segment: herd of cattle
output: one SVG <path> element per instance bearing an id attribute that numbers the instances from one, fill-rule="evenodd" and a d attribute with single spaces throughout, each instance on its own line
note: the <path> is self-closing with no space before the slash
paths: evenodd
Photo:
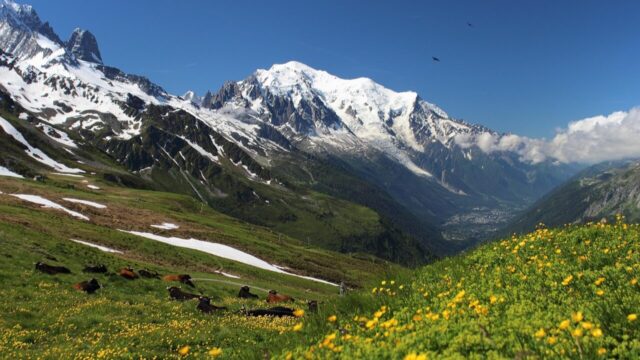
<path id="1" fill-rule="evenodd" d="M 190 275 L 184 274 L 174 274 L 162 276 L 159 273 L 145 269 L 141 269 L 136 272 L 130 266 L 119 270 L 117 274 L 122 277 L 129 280 L 135 280 L 140 278 L 159 279 L 168 282 L 179 282 L 195 289 L 195 286 Z M 204 313 L 210 313 L 227 310 L 228 308 L 212 305 L 209 297 L 195 294 L 183 291 L 180 287 L 174 286 L 167 287 L 170 298 L 177 301 L 198 300 L 197 309 Z M 248 316 L 273 316 L 277 317 L 290 316 L 294 316 L 294 309 L 281 306 L 277 306 L 266 309 L 258 309 L 248 310 L 243 306 L 241 312 Z M 52 275 L 61 274 L 70 274 L 71 272 L 67 267 L 49 265 L 41 262 L 35 263 L 35 269 L 41 272 Z M 88 294 L 93 294 L 102 287 L 94 277 L 92 279 L 72 285 L 74 289 L 85 292 Z M 266 298 L 266 303 L 273 304 L 291 302 L 295 301 L 292 297 L 278 293 L 274 290 L 270 290 Z M 249 286 L 244 286 L 239 290 L 238 298 L 249 299 L 259 299 L 258 295 L 251 293 Z M 82 271 L 86 273 L 107 273 L 109 269 L 104 265 L 97 265 L 95 266 L 86 266 Z M 311 312 L 317 312 L 318 301 L 313 300 L 308 302 L 308 307 Z"/>

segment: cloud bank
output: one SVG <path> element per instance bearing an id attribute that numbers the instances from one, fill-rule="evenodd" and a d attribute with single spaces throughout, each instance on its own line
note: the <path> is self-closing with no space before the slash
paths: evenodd
<path id="1" fill-rule="evenodd" d="M 484 152 L 489 153 L 504 151 L 513 152 L 519 155 L 521 160 L 532 163 L 539 163 L 548 159 L 565 163 L 573 162 L 590 164 L 605 161 L 640 157 L 640 107 L 636 107 L 627 112 L 621 111 L 613 113 L 607 116 L 597 116 L 569 123 L 567 128 L 559 130 L 552 139 L 536 139 L 510 134 L 502 135 L 486 132 L 476 135 L 461 134 L 456 137 L 455 141 L 460 147 L 465 148 L 476 146 Z"/>

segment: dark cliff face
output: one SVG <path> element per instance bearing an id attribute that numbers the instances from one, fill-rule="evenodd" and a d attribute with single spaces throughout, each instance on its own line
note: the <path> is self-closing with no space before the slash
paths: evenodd
<path id="1" fill-rule="evenodd" d="M 77 59 L 90 62 L 102 64 L 102 59 L 96 38 L 92 33 L 86 30 L 76 29 L 72 34 L 66 45 L 66 47 Z"/>

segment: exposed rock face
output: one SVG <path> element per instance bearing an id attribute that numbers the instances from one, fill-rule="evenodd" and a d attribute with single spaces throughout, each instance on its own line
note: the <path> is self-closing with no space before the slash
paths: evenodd
<path id="1" fill-rule="evenodd" d="M 89 31 L 77 28 L 74 31 L 66 44 L 66 48 L 78 59 L 94 63 L 102 64 L 102 60 L 97 41 L 94 35 Z"/>

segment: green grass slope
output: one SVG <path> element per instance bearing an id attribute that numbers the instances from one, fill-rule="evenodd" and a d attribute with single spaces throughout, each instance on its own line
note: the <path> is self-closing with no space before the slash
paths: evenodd
<path id="1" fill-rule="evenodd" d="M 50 174 L 44 183 L 0 177 L 0 299 L 0 358 L 163 358 L 180 357 L 178 350 L 188 345 L 192 355 L 208 353 L 212 348 L 221 347 L 228 358 L 260 358 L 299 343 L 303 335 L 284 341 L 280 334 L 293 333 L 294 319 L 262 319 L 248 318 L 239 314 L 241 307 L 264 309 L 266 292 L 272 288 L 296 298 L 295 308 L 306 308 L 307 299 L 327 302 L 338 295 L 337 287 L 319 282 L 264 270 L 194 250 L 180 248 L 124 233 L 117 229 L 153 232 L 162 235 L 213 241 L 232 246 L 284 267 L 290 272 L 337 282 L 343 280 L 352 287 L 363 286 L 384 275 L 406 271 L 396 265 L 362 254 L 341 254 L 313 247 L 268 229 L 249 224 L 216 212 L 187 196 L 113 186 L 99 177 L 88 175 L 80 178 Z M 191 291 L 210 296 L 215 304 L 230 308 L 223 314 L 205 315 L 197 311 L 195 302 L 178 303 L 170 300 L 165 287 L 173 284 L 154 279 L 125 280 L 114 273 L 125 266 L 155 270 L 162 274 L 187 273 L 194 277 L 197 289 Z M 39 195 L 89 217 L 89 221 L 79 220 L 55 209 L 48 209 L 17 199 L 9 194 Z M 72 274 L 50 276 L 33 270 L 37 261 L 70 267 Z M 74 291 L 72 284 L 95 277 L 103 287 L 94 296 Z M 239 301 L 235 297 L 240 286 L 250 285 L 261 300 Z M 86 274 L 81 271 L 87 264 L 105 264 L 110 269 L 108 274 Z M 87 200 L 107 205 L 105 210 L 64 201 L 64 197 Z M 119 250 L 120 254 L 108 253 L 71 241 L 77 239 Z M 178 230 L 154 230 L 148 226 L 167 221 L 180 225 Z M 88 184 L 100 186 L 100 190 L 89 190 Z M 239 278 L 223 276 L 220 271 Z"/>
<path id="2" fill-rule="evenodd" d="M 326 318 L 305 319 L 302 332 L 316 338 L 312 345 L 301 344 L 298 348 L 285 351 L 278 358 L 293 358 L 322 359 L 327 358 L 414 359 L 551 358 L 594 359 L 601 358 L 636 359 L 640 356 L 640 288 L 638 281 L 640 266 L 640 226 L 624 224 L 621 217 L 616 225 L 593 224 L 555 229 L 541 229 L 529 234 L 487 244 L 467 254 L 443 260 L 423 268 L 412 278 L 387 279 L 368 292 L 351 297 L 359 306 L 349 305 L 346 299 L 338 312 L 321 314 Z"/>

